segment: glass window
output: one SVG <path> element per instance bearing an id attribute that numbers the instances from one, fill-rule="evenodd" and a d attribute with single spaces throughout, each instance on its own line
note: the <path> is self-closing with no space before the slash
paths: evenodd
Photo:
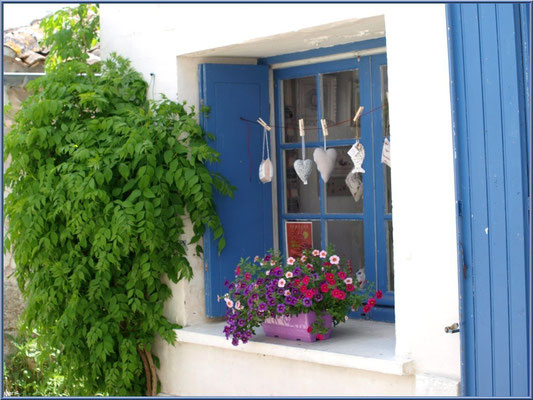
<path id="1" fill-rule="evenodd" d="M 303 118 L 306 131 L 306 141 L 318 141 L 317 129 L 318 113 L 316 82 L 316 76 L 314 76 L 300 78 L 290 79 L 283 81 L 282 117 L 283 121 L 283 141 L 286 143 L 292 143 L 300 141 L 298 120 Z"/>

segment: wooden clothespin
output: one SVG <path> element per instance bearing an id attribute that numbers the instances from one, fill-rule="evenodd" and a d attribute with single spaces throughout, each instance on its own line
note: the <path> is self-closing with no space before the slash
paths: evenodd
<path id="1" fill-rule="evenodd" d="M 304 119 L 299 119 L 299 126 L 300 136 L 305 136 L 304 123 Z"/>
<path id="2" fill-rule="evenodd" d="M 262 118 L 258 118 L 257 121 L 261 126 L 268 131 L 271 131 L 271 127 L 262 120 Z"/>
<path id="3" fill-rule="evenodd" d="M 354 118 L 353 120 L 355 124 L 356 136 L 356 144 L 358 143 L 361 135 L 360 132 L 360 127 L 357 123 L 357 122 L 361 115 L 364 109 L 364 107 L 362 106 L 360 106 L 356 113 Z"/>
<path id="4" fill-rule="evenodd" d="M 360 106 L 356 113 L 354 119 L 352 120 L 356 123 L 357 121 L 360 117 L 364 109 L 364 107 L 362 106 Z"/>
<path id="5" fill-rule="evenodd" d="M 329 133 L 328 132 L 327 124 L 325 119 L 321 119 L 321 123 L 323 134 L 324 136 L 328 136 Z"/>

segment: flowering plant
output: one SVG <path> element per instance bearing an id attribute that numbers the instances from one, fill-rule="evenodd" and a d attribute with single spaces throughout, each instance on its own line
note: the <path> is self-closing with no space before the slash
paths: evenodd
<path id="1" fill-rule="evenodd" d="M 347 315 L 350 310 L 356 310 L 363 306 L 363 312 L 367 314 L 382 296 L 381 291 L 372 292 L 371 287 L 367 281 L 360 282 L 355 277 L 350 261 L 342 261 L 330 247 L 326 250 L 304 250 L 302 256 L 296 259 L 291 257 L 284 261 L 279 253 L 271 251 L 262 258 L 256 256 L 252 262 L 249 258 L 241 260 L 236 269 L 234 282 L 224 282 L 229 291 L 223 297 L 227 307 L 226 315 L 227 325 L 223 328 L 227 339 L 231 336 L 233 345 L 247 342 L 251 336 L 255 334 L 255 329 L 269 317 L 287 316 L 314 311 L 317 316 L 316 321 L 308 328 L 308 332 L 316 334 L 319 341 L 329 328 L 324 327 L 323 313 L 333 316 L 333 326 L 348 319 Z"/>

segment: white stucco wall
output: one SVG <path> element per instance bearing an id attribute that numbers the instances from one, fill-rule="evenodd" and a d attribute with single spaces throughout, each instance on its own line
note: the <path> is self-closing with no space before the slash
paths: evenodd
<path id="1" fill-rule="evenodd" d="M 421 387 L 431 386 L 432 377 L 451 378 L 451 383 L 460 378 L 460 360 L 459 335 L 444 334 L 444 327 L 458 321 L 458 286 L 452 141 L 445 8 L 443 4 L 422 5 L 298 4 L 209 5 L 201 4 L 167 4 L 163 5 L 101 4 L 102 48 L 104 55 L 114 51 L 131 59 L 134 67 L 143 73 L 147 81 L 151 72 L 156 74 L 155 93 L 163 92 L 172 99 L 187 100 L 190 105 L 198 103 L 197 62 L 253 62 L 252 49 L 245 60 L 239 58 L 209 59 L 210 49 L 237 46 L 253 39 L 261 46 L 260 38 L 305 29 L 328 42 L 328 29 L 333 29 L 338 21 L 384 15 L 387 41 L 390 116 L 392 145 L 392 178 L 396 319 L 396 352 L 398 356 L 413 358 L 420 383 L 420 394 L 432 392 Z M 195 277 L 191 284 L 181 283 L 174 291 L 175 297 L 166 307 L 169 316 L 181 323 L 192 324 L 203 321 L 203 268 L 199 259 L 192 259 Z M 301 50 L 320 46 L 320 39 L 312 43 L 302 41 Z M 201 58 L 182 56 L 203 51 Z M 359 26 L 354 22 L 354 37 Z M 224 50 L 215 52 L 220 58 Z"/>

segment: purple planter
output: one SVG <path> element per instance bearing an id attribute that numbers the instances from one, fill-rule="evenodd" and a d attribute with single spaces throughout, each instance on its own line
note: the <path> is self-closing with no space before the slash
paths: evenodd
<path id="1" fill-rule="evenodd" d="M 315 312 L 310 312 L 308 313 L 304 313 L 294 316 L 279 316 L 275 318 L 268 318 L 262 325 L 264 331 L 266 336 L 292 340 L 296 340 L 308 342 L 313 342 L 317 340 L 317 334 L 312 334 L 307 332 L 308 327 L 316 320 L 316 316 Z M 326 313 L 323 318 L 324 320 L 325 326 L 329 328 L 328 332 L 323 335 L 323 340 L 329 339 L 332 326 L 332 317 Z"/>

